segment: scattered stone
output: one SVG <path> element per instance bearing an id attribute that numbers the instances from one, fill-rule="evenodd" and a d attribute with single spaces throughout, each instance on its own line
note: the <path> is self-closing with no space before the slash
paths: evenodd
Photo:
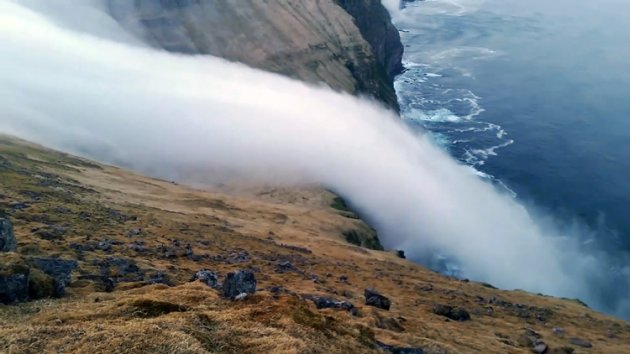
<path id="1" fill-rule="evenodd" d="M 159 271 L 150 275 L 149 276 L 149 281 L 148 279 L 149 284 L 162 284 L 166 285 L 171 286 L 173 285 L 169 278 L 169 276 L 165 273 L 161 271 Z"/>
<path id="2" fill-rule="evenodd" d="M 250 261 L 251 258 L 248 252 L 244 251 L 240 251 L 236 253 L 232 253 L 226 258 L 226 263 L 231 264 L 240 263 L 244 263 Z"/>
<path id="3" fill-rule="evenodd" d="M 40 228 L 34 230 L 34 234 L 42 239 L 51 241 L 54 240 L 62 240 L 66 232 L 66 228 L 49 226 L 48 227 Z"/>
<path id="4" fill-rule="evenodd" d="M 129 282 L 140 281 L 144 281 L 144 274 L 135 263 L 133 260 L 116 257 L 108 257 L 108 258 L 99 262 L 96 262 L 100 269 L 100 273 L 101 277 L 109 277 L 115 282 L 120 282 L 124 281 Z"/>
<path id="5" fill-rule="evenodd" d="M 417 288 L 420 291 L 426 291 L 426 292 L 434 290 L 432 284 L 424 284 L 417 286 Z"/>
<path id="6" fill-rule="evenodd" d="M 72 243 L 68 246 L 73 249 L 78 253 L 87 252 L 95 251 L 94 250 L 96 249 L 97 245 L 93 243 Z"/>
<path id="7" fill-rule="evenodd" d="M 138 229 L 133 229 L 128 232 L 127 235 L 128 237 L 132 237 L 140 235 L 142 233 L 142 229 L 140 228 L 136 228 Z"/>
<path id="8" fill-rule="evenodd" d="M 245 299 L 249 296 L 248 295 L 247 293 L 242 293 L 238 295 L 233 299 L 236 301 L 240 301 Z"/>
<path id="9" fill-rule="evenodd" d="M 405 330 L 400 320 L 393 318 L 383 317 L 376 313 L 375 312 L 374 316 L 376 327 L 387 330 L 397 332 L 404 332 Z"/>
<path id="10" fill-rule="evenodd" d="M 336 309 L 343 309 L 350 312 L 356 310 L 353 304 L 349 302 L 345 301 L 339 301 L 331 298 L 320 296 L 316 296 L 311 296 L 306 297 L 316 305 L 317 309 L 331 308 Z"/>
<path id="11" fill-rule="evenodd" d="M 295 272 L 299 272 L 299 269 L 294 266 L 291 262 L 285 260 L 278 263 L 275 269 L 275 272 L 278 273 Z"/>
<path id="12" fill-rule="evenodd" d="M 516 316 L 521 318 L 528 319 L 533 317 L 542 322 L 547 322 L 553 315 L 553 311 L 548 308 L 543 308 L 534 306 L 530 306 L 523 304 L 514 304 L 510 302 L 492 297 L 487 303 L 495 305 L 502 307 L 504 310 L 512 313 Z"/>
<path id="13" fill-rule="evenodd" d="M 14 210 L 22 210 L 30 208 L 30 205 L 26 204 L 28 203 L 18 202 L 13 202 L 8 205 L 9 207 L 10 208 Z"/>
<path id="14" fill-rule="evenodd" d="M 311 254 L 312 252 L 310 249 L 302 247 L 285 244 L 280 244 L 279 246 L 284 248 L 292 250 L 298 252 L 307 254 Z"/>
<path id="15" fill-rule="evenodd" d="M 135 241 L 132 243 L 127 245 L 127 246 L 129 249 L 139 253 L 145 252 L 146 251 L 146 247 L 144 245 L 142 241 Z"/>
<path id="16" fill-rule="evenodd" d="M 56 213 L 63 214 L 67 214 L 71 213 L 71 209 L 61 206 L 59 206 L 54 209 L 54 210 Z"/>
<path id="17" fill-rule="evenodd" d="M 239 270 L 241 271 L 229 273 L 226 277 L 223 283 L 222 295 L 226 298 L 234 299 L 242 293 L 253 294 L 256 292 L 256 286 L 257 284 L 254 273 L 248 270 Z"/>
<path id="18" fill-rule="evenodd" d="M 194 257 L 194 253 L 192 247 L 190 243 L 187 243 L 184 250 L 184 254 L 187 258 L 191 259 Z"/>
<path id="19" fill-rule="evenodd" d="M 532 350 L 535 353 L 539 354 L 543 354 L 547 353 L 548 349 L 547 345 L 543 342 L 541 340 L 537 340 L 534 344 Z"/>
<path id="20" fill-rule="evenodd" d="M 271 293 L 275 295 L 277 295 L 286 290 L 284 287 L 280 286 L 272 286 L 266 289 Z"/>
<path id="21" fill-rule="evenodd" d="M 341 283 L 348 284 L 348 277 L 345 275 L 343 275 L 339 277 L 339 282 Z"/>
<path id="22" fill-rule="evenodd" d="M 113 209 L 105 208 L 107 215 L 111 220 L 116 221 L 119 223 L 124 223 L 129 221 L 133 221 L 137 220 L 137 216 L 126 215 L 119 211 Z"/>
<path id="23" fill-rule="evenodd" d="M 452 320 L 462 322 L 470 320 L 471 318 L 470 314 L 464 309 L 458 307 L 454 307 L 447 305 L 440 304 L 436 304 L 433 308 L 433 313 L 442 316 L 446 317 Z"/>
<path id="24" fill-rule="evenodd" d="M 406 259 L 406 256 L 404 250 L 396 250 L 396 253 L 397 257 L 401 258 L 402 259 Z"/>
<path id="25" fill-rule="evenodd" d="M 373 289 L 365 289 L 364 293 L 365 299 L 365 304 L 369 306 L 380 308 L 385 310 L 389 310 L 391 306 L 390 300 Z"/>
<path id="26" fill-rule="evenodd" d="M 104 291 L 107 292 L 112 292 L 114 289 L 116 285 L 115 281 L 111 278 L 106 276 L 101 276 L 101 282 L 103 283 Z"/>
<path id="27" fill-rule="evenodd" d="M 17 242 L 13 231 L 13 227 L 10 221 L 4 218 L 0 218 L 0 252 L 12 252 L 16 251 L 17 247 Z"/>
<path id="28" fill-rule="evenodd" d="M 376 341 L 376 348 L 386 352 L 386 353 L 397 354 L 423 354 L 425 353 L 422 348 L 404 347 L 398 347 L 386 344 L 382 342 L 378 341 Z"/>
<path id="29" fill-rule="evenodd" d="M 559 327 L 555 327 L 552 329 L 552 333 L 555 335 L 557 335 L 561 336 L 565 334 L 566 332 L 567 331 L 563 328 Z"/>
<path id="30" fill-rule="evenodd" d="M 583 339 L 579 338 L 570 338 L 569 341 L 570 344 L 578 346 L 584 348 L 592 348 L 592 344 L 589 342 Z"/>
<path id="31" fill-rule="evenodd" d="M 107 239 L 104 239 L 99 242 L 97 246 L 98 249 L 104 251 L 104 252 L 108 252 L 112 250 L 112 244 L 111 240 Z"/>
<path id="32" fill-rule="evenodd" d="M 191 279 L 191 282 L 199 280 L 209 286 L 209 287 L 217 289 L 221 286 L 218 280 L 218 277 L 216 273 L 206 269 L 202 269 L 194 274 Z"/>

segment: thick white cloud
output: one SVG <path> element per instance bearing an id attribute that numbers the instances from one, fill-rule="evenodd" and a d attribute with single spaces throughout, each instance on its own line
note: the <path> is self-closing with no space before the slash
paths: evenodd
<path id="1" fill-rule="evenodd" d="M 599 302 L 589 283 L 603 268 L 594 258 L 571 248 L 566 239 L 549 230 L 541 231 L 526 209 L 479 179 L 470 169 L 457 163 L 423 137 L 412 134 L 389 110 L 367 101 L 211 57 L 177 55 L 129 44 L 109 21 L 68 24 L 63 12 L 55 11 L 51 21 L 41 2 L 30 0 L 28 8 L 6 0 L 0 3 L 0 131 L 13 134 L 50 146 L 168 178 L 209 183 L 222 179 L 246 178 L 268 183 L 320 183 L 342 194 L 374 224 L 386 246 L 405 249 L 410 258 L 421 259 L 431 250 L 440 250 L 455 258 L 461 265 L 465 276 L 490 282 L 501 287 L 518 288 Z M 72 18 L 94 10 L 95 6 L 73 5 Z"/>

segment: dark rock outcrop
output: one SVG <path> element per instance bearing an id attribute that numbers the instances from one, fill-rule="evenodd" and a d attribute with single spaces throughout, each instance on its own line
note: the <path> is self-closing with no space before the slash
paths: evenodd
<path id="1" fill-rule="evenodd" d="M 6 304 L 27 301 L 29 297 L 29 288 L 30 268 L 22 258 L 15 254 L 6 254 L 0 256 L 0 303 Z"/>
<path id="2" fill-rule="evenodd" d="M 311 300 L 316 305 L 317 309 L 323 309 L 327 308 L 338 309 L 342 309 L 347 311 L 356 316 L 359 313 L 355 306 L 351 303 L 347 301 L 341 301 L 334 299 L 322 296 L 316 296 L 311 296 L 306 297 Z"/>
<path id="3" fill-rule="evenodd" d="M 365 303 L 366 305 L 375 307 L 386 310 L 389 310 L 391 306 L 390 300 L 373 289 L 365 289 L 364 293 L 365 299 Z"/>
<path id="4" fill-rule="evenodd" d="M 462 322 L 470 320 L 471 318 L 470 314 L 465 310 L 461 308 L 449 306 L 449 305 L 438 304 L 433 307 L 433 313 L 442 316 L 446 317 L 452 320 Z"/>
<path id="5" fill-rule="evenodd" d="M 52 258 L 32 258 L 30 261 L 41 271 L 49 276 L 53 279 L 54 293 L 53 293 L 55 297 L 62 297 L 65 293 L 65 289 L 71 282 L 71 272 L 78 267 L 78 262 L 74 260 L 67 260 Z"/>
<path id="6" fill-rule="evenodd" d="M 59 297 L 65 295 L 65 288 L 70 282 L 70 276 L 69 272 L 74 269 L 75 261 L 67 261 L 59 260 L 61 263 L 55 262 L 58 260 L 25 259 L 20 255 L 13 253 L 8 253 L 0 255 L 0 303 L 9 304 L 44 298 Z"/>
<path id="7" fill-rule="evenodd" d="M 218 280 L 218 276 L 216 273 L 206 269 L 202 269 L 194 274 L 191 279 L 190 282 L 196 281 L 198 280 L 212 288 L 219 288 L 220 284 Z"/>
<path id="8" fill-rule="evenodd" d="M 223 283 L 222 294 L 223 297 L 231 299 L 235 299 L 243 294 L 254 294 L 256 291 L 256 286 L 257 284 L 254 273 L 248 270 L 241 270 L 237 272 L 229 273 L 226 277 Z"/>
<path id="9" fill-rule="evenodd" d="M 0 218 L 0 252 L 11 252 L 16 251 L 17 246 L 17 242 L 13 231 L 13 227 L 10 221 L 4 218 Z"/>
<path id="10" fill-rule="evenodd" d="M 335 0 L 335 2 L 353 17 L 356 25 L 359 29 L 364 38 L 368 41 L 377 60 L 374 70 L 376 71 L 376 78 L 384 81 L 374 86 L 382 91 L 374 95 L 387 102 L 397 99 L 393 86 L 393 78 L 403 70 L 403 66 L 401 61 L 404 49 L 398 31 L 392 23 L 389 13 L 382 4 L 380 0 Z"/>

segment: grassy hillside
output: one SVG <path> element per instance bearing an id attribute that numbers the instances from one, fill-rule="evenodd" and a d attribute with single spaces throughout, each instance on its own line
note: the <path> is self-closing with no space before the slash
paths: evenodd
<path id="1" fill-rule="evenodd" d="M 550 353 L 630 353 L 630 324 L 592 311 L 578 302 L 514 291 L 503 291 L 486 284 L 447 278 L 398 257 L 396 253 L 362 248 L 346 242 L 348 232 L 372 241 L 376 239 L 370 227 L 340 206 L 334 195 L 316 187 L 293 189 L 223 187 L 219 190 L 200 190 L 155 179 L 55 152 L 12 138 L 0 137 L 0 211 L 13 225 L 18 252 L 0 253 L 0 278 L 12 270 L 11 264 L 30 264 L 39 259 L 54 258 L 77 262 L 63 298 L 47 298 L 0 306 L 0 353 L 76 352 L 87 353 L 198 353 L 215 352 L 238 353 L 363 353 L 396 352 L 393 347 L 422 349 L 426 353 L 529 353 L 535 350 Z M 217 272 L 221 282 L 228 272 L 247 269 L 256 274 L 258 292 L 239 301 L 221 298 L 221 292 L 190 278 L 202 268 Z M 366 305 L 364 290 L 372 287 L 392 301 L 389 310 Z M 339 301 L 338 308 L 316 308 L 317 296 Z M 46 277 L 32 265 L 31 277 Z"/>

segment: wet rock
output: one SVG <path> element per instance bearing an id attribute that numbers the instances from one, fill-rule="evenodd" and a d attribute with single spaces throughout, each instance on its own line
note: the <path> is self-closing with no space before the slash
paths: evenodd
<path id="1" fill-rule="evenodd" d="M 27 301 L 29 297 L 29 286 L 30 268 L 22 258 L 15 254 L 0 254 L 0 303 L 6 304 Z"/>
<path id="2" fill-rule="evenodd" d="M 51 258 L 31 258 L 30 261 L 40 270 L 54 279 L 55 296 L 59 297 L 65 295 L 65 289 L 71 282 L 71 272 L 78 267 L 78 262 L 74 260 L 67 260 Z"/>
<path id="3" fill-rule="evenodd" d="M 422 348 L 406 347 L 398 347 L 386 344 L 382 342 L 378 341 L 376 341 L 376 348 L 387 353 L 396 354 L 423 354 L 425 353 Z"/>
<path id="4" fill-rule="evenodd" d="M 198 280 L 204 283 L 210 287 L 215 289 L 220 288 L 220 284 L 218 280 L 218 276 L 216 273 L 206 269 L 202 269 L 194 274 L 191 279 L 190 281 L 192 282 Z"/>
<path id="5" fill-rule="evenodd" d="M 389 310 L 391 306 L 390 300 L 373 289 L 365 289 L 364 293 L 365 299 L 365 304 L 369 306 L 380 308 L 385 310 Z"/>
<path id="6" fill-rule="evenodd" d="M 239 270 L 241 271 L 229 273 L 226 277 L 223 283 L 222 296 L 226 298 L 234 299 L 235 298 L 242 293 L 253 294 L 256 292 L 256 286 L 257 284 L 254 273 L 248 270 Z"/>
<path id="7" fill-rule="evenodd" d="M 17 245 L 16 239 L 14 235 L 12 223 L 8 219 L 0 218 L 0 252 L 12 252 L 16 251 Z"/>
<path id="8" fill-rule="evenodd" d="M 584 348 L 592 348 L 592 344 L 589 342 L 583 339 L 579 338 L 570 338 L 569 341 L 570 344 Z"/>
<path id="9" fill-rule="evenodd" d="M 452 320 L 462 322 L 470 320 L 471 318 L 470 314 L 464 309 L 458 307 L 454 307 L 447 305 L 440 304 L 436 304 L 433 308 L 433 313 L 442 316 L 446 317 Z"/>

